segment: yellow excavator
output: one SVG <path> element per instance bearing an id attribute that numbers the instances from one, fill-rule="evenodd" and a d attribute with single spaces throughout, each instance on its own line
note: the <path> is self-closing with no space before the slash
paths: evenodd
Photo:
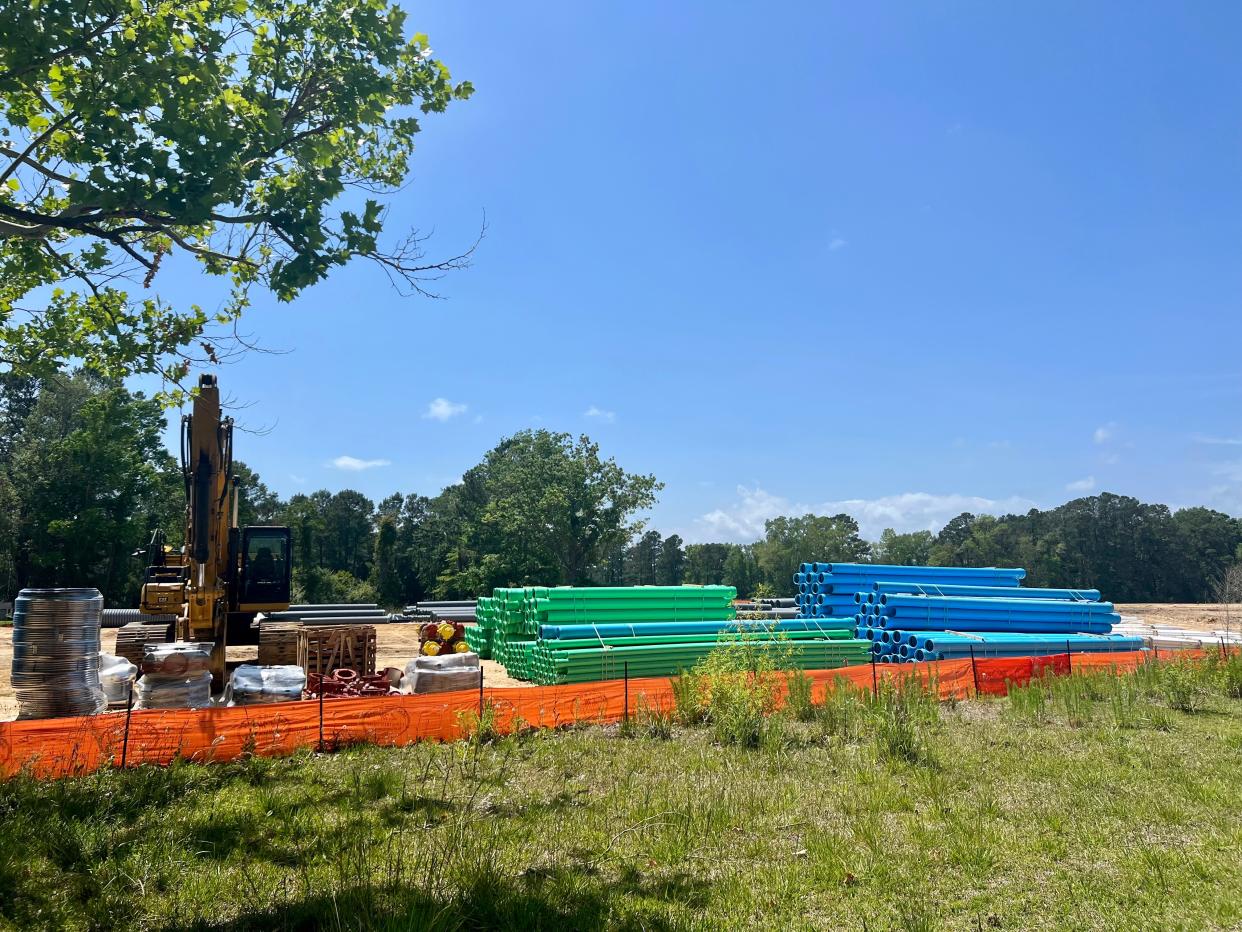
<path id="1" fill-rule="evenodd" d="M 223 686 L 227 645 L 258 643 L 259 631 L 254 624 L 256 613 L 288 610 L 291 585 L 292 554 L 290 528 L 273 526 L 237 527 L 241 490 L 233 469 L 233 419 L 222 415 L 219 389 L 215 375 L 201 375 L 191 413 L 182 417 L 181 458 L 186 494 L 185 544 L 179 552 L 166 546 L 163 531 L 156 531 L 146 553 L 147 567 L 141 594 L 140 610 L 147 615 L 176 615 L 174 634 L 177 640 L 213 642 L 212 669 L 215 688 Z"/>

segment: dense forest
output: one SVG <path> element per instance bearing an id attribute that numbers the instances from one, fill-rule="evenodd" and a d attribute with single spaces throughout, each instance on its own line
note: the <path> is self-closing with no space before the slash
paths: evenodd
<path id="1" fill-rule="evenodd" d="M 680 537 L 648 529 L 639 517 L 654 503 L 662 485 L 652 476 L 626 472 L 588 439 L 539 429 L 505 438 L 457 482 L 433 497 L 396 493 L 376 502 L 356 490 L 320 491 L 282 499 L 243 463 L 236 464 L 244 492 L 241 524 L 286 524 L 293 529 L 296 599 L 310 601 L 378 601 L 393 608 L 423 599 L 469 597 L 509 584 L 623 584 L 728 583 L 744 594 L 791 594 L 791 573 L 806 559 L 950 565 L 1016 565 L 1028 568 L 1027 585 L 1097 587 L 1116 602 L 1210 600 L 1214 583 L 1226 567 L 1242 560 L 1242 521 L 1208 508 L 1171 509 L 1108 493 L 1075 500 L 1053 509 L 999 517 L 960 514 L 937 532 L 885 533 L 876 541 L 865 541 L 849 515 L 777 517 L 767 522 L 763 539 L 750 544 L 706 543 L 685 545 Z M 132 556 L 158 527 L 179 543 L 185 496 L 178 465 L 162 443 L 166 414 L 155 402 L 94 376 L 79 374 L 39 380 L 0 374 L 0 600 L 27 586 L 94 585 L 113 606 L 135 605 L 142 563 Z"/>

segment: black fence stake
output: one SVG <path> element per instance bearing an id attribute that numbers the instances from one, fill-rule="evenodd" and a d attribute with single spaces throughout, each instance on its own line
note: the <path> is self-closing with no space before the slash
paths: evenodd
<path id="1" fill-rule="evenodd" d="M 318 701 L 319 729 L 319 736 L 318 749 L 320 753 L 323 753 L 325 747 L 324 740 L 324 719 L 323 715 L 324 703 L 324 673 L 319 673 L 320 677 Z"/>
<path id="2" fill-rule="evenodd" d="M 974 648 L 972 643 L 969 647 L 972 669 L 975 696 L 978 698 L 980 694 L 979 679 Z"/>
<path id="3" fill-rule="evenodd" d="M 479 688 L 479 707 L 478 712 L 481 721 L 484 710 L 484 672 L 481 667 L 480 671 Z"/>
<path id="4" fill-rule="evenodd" d="M 628 686 L 628 660 L 624 662 L 623 668 L 624 690 L 624 719 L 628 724 L 629 718 L 629 701 L 628 697 L 629 693 Z"/>
<path id="5" fill-rule="evenodd" d="M 873 652 L 871 661 L 873 685 L 873 696 L 878 696 L 878 689 L 877 666 L 875 656 Z"/>
<path id="6" fill-rule="evenodd" d="M 127 754 L 128 742 L 132 712 L 134 683 L 130 680 L 127 696 L 126 713 L 121 762 L 121 768 L 125 769 L 127 765 Z"/>
<path id="7" fill-rule="evenodd" d="M 1067 651 L 1067 672 L 1071 675 L 1073 671 L 1072 662 L 1072 653 L 1069 640 L 1067 639 L 1066 645 Z"/>

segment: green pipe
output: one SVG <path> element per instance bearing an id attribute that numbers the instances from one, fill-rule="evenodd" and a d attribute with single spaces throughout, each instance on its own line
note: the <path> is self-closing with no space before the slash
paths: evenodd
<path id="1" fill-rule="evenodd" d="M 625 623 L 656 621 L 733 621 L 736 615 L 733 609 L 708 609 L 692 607 L 683 607 L 679 609 L 639 609 L 624 611 L 610 611 L 581 610 L 555 613 L 555 618 L 547 617 L 552 613 L 537 613 L 537 617 L 529 618 L 526 623 L 543 624 L 547 623 L 560 624 Z"/>
<path id="2" fill-rule="evenodd" d="M 666 586 L 634 587 L 565 587 L 534 590 L 536 598 L 545 598 L 558 600 L 573 599 L 627 598 L 654 598 L 684 595 L 697 595 L 710 596 L 732 600 L 736 598 L 736 587 L 712 585 L 714 586 Z"/>

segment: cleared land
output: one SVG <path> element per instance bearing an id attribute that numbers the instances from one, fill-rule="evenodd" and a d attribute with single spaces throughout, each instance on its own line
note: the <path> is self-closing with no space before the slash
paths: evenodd
<path id="1" fill-rule="evenodd" d="M 803 713 L 769 719 L 757 749 L 718 743 L 710 726 L 681 727 L 651 715 L 632 725 L 391 750 L 362 748 L 331 755 L 103 773 L 78 780 L 0 783 L 0 922 L 17 928 L 686 929 L 846 928 L 850 929 L 1237 928 L 1242 922 L 1242 807 L 1237 806 L 1242 753 L 1241 665 L 1230 674 L 1173 666 L 1167 674 L 1062 678 L 1003 699 L 939 707 L 917 696 L 879 702 L 847 696 Z"/>
<path id="2" fill-rule="evenodd" d="M 1209 630 L 1225 627 L 1227 615 L 1223 604 L 1131 604 L 1118 606 L 1118 611 L 1146 622 Z M 378 667 L 393 666 L 401 668 L 418 652 L 417 626 L 410 624 L 377 625 Z M 12 627 L 0 627 L 0 721 L 14 720 L 17 715 L 17 705 L 10 682 L 12 655 Z M 531 685 L 508 676 L 502 666 L 492 661 L 483 661 L 485 685 L 492 687 L 514 687 Z M 253 661 L 256 656 L 256 648 L 230 649 L 230 661 Z M 110 652 L 115 646 L 116 629 L 105 629 L 102 633 L 103 650 Z M 1231 605 L 1229 614 L 1235 627 L 1242 624 L 1242 605 Z"/>

